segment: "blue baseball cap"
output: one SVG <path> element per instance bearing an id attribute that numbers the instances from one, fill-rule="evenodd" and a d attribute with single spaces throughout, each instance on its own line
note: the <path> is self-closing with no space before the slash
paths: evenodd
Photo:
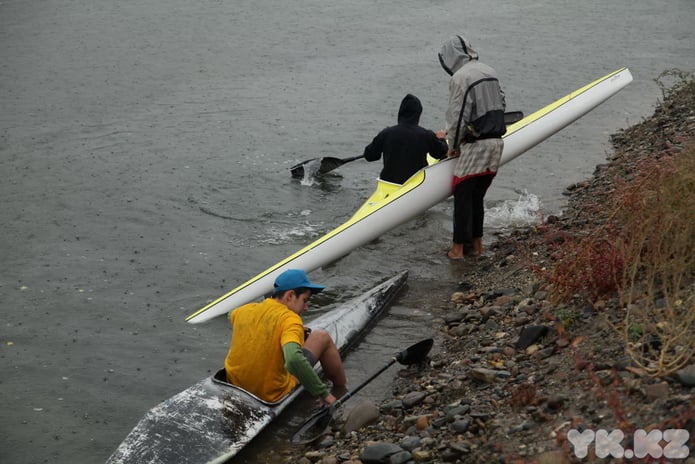
<path id="1" fill-rule="evenodd" d="M 301 288 L 310 288 L 313 294 L 320 293 L 325 287 L 311 282 L 303 270 L 295 269 L 289 269 L 280 274 L 276 279 L 274 285 L 274 291 L 279 292 Z"/>

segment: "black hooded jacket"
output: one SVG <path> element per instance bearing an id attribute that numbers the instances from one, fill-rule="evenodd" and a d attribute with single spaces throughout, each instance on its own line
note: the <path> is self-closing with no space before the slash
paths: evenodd
<path id="1" fill-rule="evenodd" d="M 372 161 L 380 160 L 382 153 L 384 158 L 380 179 L 394 183 L 401 184 L 422 168 L 427 166 L 427 153 L 438 159 L 444 158 L 449 150 L 445 140 L 437 138 L 434 132 L 418 126 L 422 110 L 421 101 L 413 95 L 409 94 L 404 97 L 401 103 L 398 114 L 398 124 L 382 130 L 364 150 L 365 160 Z"/>

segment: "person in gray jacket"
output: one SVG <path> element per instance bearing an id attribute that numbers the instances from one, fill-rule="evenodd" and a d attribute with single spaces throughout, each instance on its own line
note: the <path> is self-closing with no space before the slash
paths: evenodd
<path id="1" fill-rule="evenodd" d="M 505 97 L 498 80 L 496 71 L 491 67 L 479 61 L 477 53 L 463 36 L 457 35 L 446 41 L 442 46 L 439 55 L 440 64 L 451 77 L 449 85 L 449 100 L 446 115 L 446 136 L 449 148 L 448 157 L 459 157 L 455 165 L 453 185 L 454 201 L 453 242 L 447 256 L 452 259 L 460 259 L 467 255 L 480 256 L 483 251 L 482 243 L 484 214 L 484 197 L 498 169 L 503 147 L 502 137 L 505 133 L 504 113 L 506 108 Z"/>

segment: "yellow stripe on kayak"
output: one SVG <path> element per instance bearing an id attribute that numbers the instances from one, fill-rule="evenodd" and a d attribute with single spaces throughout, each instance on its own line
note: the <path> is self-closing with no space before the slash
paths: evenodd
<path id="1" fill-rule="evenodd" d="M 505 137 L 515 132 L 537 120 L 549 114 L 566 103 L 591 89 L 601 83 L 626 70 L 628 68 L 621 68 L 582 87 L 572 92 L 548 105 L 517 122 L 507 127 L 507 131 Z"/>

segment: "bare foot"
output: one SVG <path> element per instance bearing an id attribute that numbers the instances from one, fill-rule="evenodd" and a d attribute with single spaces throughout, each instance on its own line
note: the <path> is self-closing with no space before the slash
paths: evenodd
<path id="1" fill-rule="evenodd" d="M 472 255 L 477 257 L 482 255 L 483 253 L 482 237 L 477 237 L 473 239 L 472 246 Z"/>
<path id="2" fill-rule="evenodd" d="M 448 258 L 453 260 L 462 259 L 464 258 L 464 253 L 463 244 L 461 244 L 453 243 L 450 249 L 447 254 Z"/>

